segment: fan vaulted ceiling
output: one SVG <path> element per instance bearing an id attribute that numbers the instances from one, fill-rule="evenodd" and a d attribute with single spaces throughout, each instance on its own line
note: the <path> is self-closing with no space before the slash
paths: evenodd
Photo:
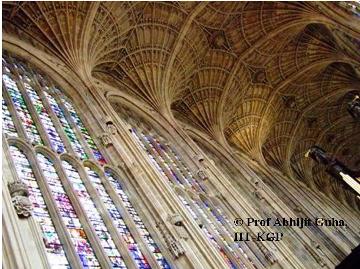
<path id="1" fill-rule="evenodd" d="M 227 143 L 241 150 L 260 162 L 264 162 L 279 169 L 289 176 L 305 182 L 309 186 L 316 187 L 356 207 L 355 197 L 335 182 L 314 162 L 303 157 L 309 147 L 316 144 L 331 152 L 353 169 L 360 169 L 360 127 L 346 112 L 346 104 L 352 98 L 352 94 L 360 91 L 359 61 L 360 41 L 360 18 L 338 3 L 314 2 L 3 2 L 3 31 L 15 34 L 59 58 L 81 76 L 95 77 L 112 83 L 164 114 L 169 113 L 208 134 L 221 144 Z"/>

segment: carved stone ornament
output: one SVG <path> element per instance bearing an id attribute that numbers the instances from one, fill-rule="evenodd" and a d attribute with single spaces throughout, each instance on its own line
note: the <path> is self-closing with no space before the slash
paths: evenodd
<path id="1" fill-rule="evenodd" d="M 107 132 L 110 134 L 115 135 L 117 133 L 117 129 L 114 124 L 111 118 L 112 117 L 107 116 L 104 118 L 105 124 L 106 122 Z"/>
<path id="2" fill-rule="evenodd" d="M 255 197 L 259 200 L 263 200 L 265 198 L 264 195 L 264 191 L 262 186 L 261 185 L 263 184 L 259 184 L 258 180 L 256 183 L 255 181 L 255 187 L 256 185 L 255 189 L 256 188 L 253 193 L 254 193 Z"/>
<path id="3" fill-rule="evenodd" d="M 112 145 L 112 140 L 109 134 L 110 133 L 104 133 L 100 135 L 100 139 L 102 144 L 106 147 L 110 145 Z"/>
<path id="4" fill-rule="evenodd" d="M 30 216 L 32 211 L 32 204 L 28 197 L 29 196 L 29 192 L 27 186 L 24 182 L 20 181 L 17 180 L 8 184 L 8 186 L 11 197 L 12 202 L 16 212 L 20 217 L 24 217 L 26 218 Z"/>
<path id="5" fill-rule="evenodd" d="M 13 197 L 12 198 L 12 202 L 16 212 L 20 217 L 24 217 L 26 218 L 30 216 L 31 216 L 32 208 L 32 204 L 28 197 L 22 196 L 15 196 Z"/>
<path id="6" fill-rule="evenodd" d="M 188 234 L 184 226 L 183 220 L 181 216 L 179 214 L 175 214 L 170 216 L 169 215 L 168 219 L 175 227 L 176 232 L 179 237 L 184 239 L 188 239 Z"/>
<path id="7" fill-rule="evenodd" d="M 107 123 L 106 124 L 108 133 L 114 135 L 117 133 L 117 129 L 114 124 L 115 123 L 109 122 Z"/>
<path id="8" fill-rule="evenodd" d="M 359 121 L 360 121 L 360 98 L 357 94 L 352 101 L 348 103 L 348 111 L 353 118 Z"/>
<path id="9" fill-rule="evenodd" d="M 197 172 L 198 177 L 202 180 L 204 181 L 208 179 L 208 177 L 207 172 L 203 169 L 199 169 Z"/>
<path id="10" fill-rule="evenodd" d="M 185 253 L 185 252 L 180 242 L 174 238 L 174 237 L 169 231 L 166 226 L 163 222 L 158 222 L 157 225 L 157 227 L 162 235 L 167 246 L 167 247 L 174 257 L 176 259 L 178 258 Z"/>
<path id="11" fill-rule="evenodd" d="M 110 123 L 107 123 L 107 129 L 110 134 L 115 135 L 117 133 L 117 129 L 113 123 L 112 122 L 108 122 Z"/>

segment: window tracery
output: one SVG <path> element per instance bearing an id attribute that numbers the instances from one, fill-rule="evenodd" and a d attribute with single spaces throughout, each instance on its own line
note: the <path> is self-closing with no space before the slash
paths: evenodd
<path id="1" fill-rule="evenodd" d="M 50 268 L 72 268 L 75 263 L 77 268 L 137 268 L 141 269 L 158 268 L 171 268 L 168 262 L 131 202 L 116 172 L 111 168 L 80 117 L 70 99 L 66 97 L 61 89 L 53 84 L 51 80 L 32 67 L 16 57 L 5 52 L 3 58 L 3 98 L 2 102 L 3 116 L 3 131 L 6 135 L 10 155 L 16 172 L 14 176 L 25 182 L 29 189 L 29 198 L 34 208 L 33 215 L 40 227 Z M 125 259 L 124 255 L 129 256 L 131 260 Z M 25 147 L 26 151 L 21 150 Z"/>

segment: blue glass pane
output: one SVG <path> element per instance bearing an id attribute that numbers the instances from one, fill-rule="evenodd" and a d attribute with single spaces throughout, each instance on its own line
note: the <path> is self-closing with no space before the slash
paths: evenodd
<path id="1" fill-rule="evenodd" d="M 58 269 L 62 269 L 71 268 L 65 254 L 63 247 L 56 232 L 54 225 L 51 219 L 46 205 L 39 187 L 27 158 L 19 149 L 13 146 L 10 146 L 10 151 L 19 179 L 26 183 L 28 187 L 30 195 L 29 197 L 33 206 L 33 210 L 32 214 L 38 223 L 42 232 L 42 236 L 46 251 L 46 254 L 51 268 Z"/>

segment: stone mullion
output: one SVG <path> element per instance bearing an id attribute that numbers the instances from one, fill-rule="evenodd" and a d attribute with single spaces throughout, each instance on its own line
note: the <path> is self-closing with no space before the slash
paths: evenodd
<path id="1" fill-rule="evenodd" d="M 93 249 L 95 255 L 98 260 L 101 267 L 104 268 L 111 269 L 112 267 L 109 259 L 106 254 L 105 254 L 98 237 L 88 218 L 87 214 L 83 208 L 73 188 L 72 183 L 68 179 L 58 159 L 54 162 L 54 166 L 65 191 L 68 196 L 75 211 L 82 225 L 90 244 Z"/>
<path id="2" fill-rule="evenodd" d="M 118 210 L 119 210 L 123 219 L 135 241 L 138 245 L 142 253 L 146 258 L 152 268 L 160 268 L 152 252 L 148 249 L 147 244 L 139 232 L 134 222 L 132 216 L 128 212 L 123 203 L 121 199 L 105 176 L 101 174 L 100 177 L 102 183 L 105 189 Z"/>
<path id="3" fill-rule="evenodd" d="M 6 88 L 4 81 L 1 82 L 3 83 L 2 87 L 3 93 L 2 91 L 3 97 L 7 105 L 9 111 L 16 130 L 18 134 L 19 137 L 24 139 L 25 141 L 29 141 L 29 138 L 28 138 L 23 125 L 19 119 L 21 118 L 17 115 L 17 112 L 14 106 L 12 99 L 9 94 Z"/>
<path id="4" fill-rule="evenodd" d="M 222 226 L 223 224 L 220 225 L 218 221 L 214 215 L 213 217 L 213 214 L 209 212 L 207 208 L 204 204 L 204 202 L 200 200 L 200 204 L 202 205 L 198 205 L 203 209 L 204 215 L 205 213 L 212 223 L 217 229 L 221 234 L 222 236 L 233 250 L 241 259 L 241 260 L 248 268 L 252 268 L 253 267 L 252 265 L 246 257 L 244 257 L 243 253 L 240 252 L 237 246 L 236 247 L 234 250 L 234 245 L 235 245 L 232 237 L 229 232 Z"/>
<path id="5" fill-rule="evenodd" d="M 200 218 L 201 222 L 214 238 L 218 245 L 222 247 L 222 248 L 225 252 L 227 256 L 232 262 L 236 264 L 241 268 L 241 266 L 238 262 L 238 260 L 229 250 L 227 246 L 226 247 L 222 240 L 219 236 L 218 237 L 217 232 L 216 232 L 208 221 L 199 210 L 196 206 L 192 204 L 197 202 L 195 200 L 189 199 L 187 195 L 184 195 L 183 198 L 188 201 L 189 206 L 192 210 L 196 212 L 196 215 Z M 210 240 L 207 235 L 203 235 L 207 240 L 211 242 L 211 238 Z M 190 215 L 192 215 L 191 214 L 184 204 L 183 206 L 186 208 L 187 213 L 188 211 Z"/>
<path id="6" fill-rule="evenodd" d="M 89 159 L 96 160 L 84 137 L 79 128 L 72 118 L 69 111 L 63 103 L 57 92 L 53 89 L 53 85 L 51 88 L 53 93 L 52 95 L 55 99 L 62 111 L 63 111 L 64 115 L 70 126 L 74 132 L 84 151 L 87 156 L 89 156 Z"/>
<path id="7" fill-rule="evenodd" d="M 130 269 L 136 269 L 137 265 L 130 255 L 128 251 L 127 246 L 122 237 L 117 230 L 117 228 L 113 222 L 106 207 L 103 203 L 97 191 L 89 179 L 87 174 L 82 166 L 78 171 L 80 176 L 90 196 L 96 207 L 99 211 L 99 213 L 103 220 L 114 243 L 122 257 L 126 265 Z"/>
<path id="8" fill-rule="evenodd" d="M 28 159 L 30 163 L 36 179 L 38 183 L 40 190 L 48 209 L 50 217 L 54 223 L 55 228 L 59 236 L 61 242 L 67 255 L 66 255 L 72 268 L 77 269 L 81 269 L 82 267 L 81 262 L 68 233 L 67 229 L 60 216 L 60 213 L 55 203 L 49 186 L 39 167 L 35 156 L 27 154 Z"/>
<path id="9" fill-rule="evenodd" d="M 37 80 L 36 76 L 33 73 L 34 80 L 36 81 L 33 86 L 34 86 L 34 90 L 36 91 L 39 96 L 41 101 L 49 115 L 54 126 L 61 139 L 61 140 L 64 144 L 67 152 L 72 155 L 77 156 L 76 155 L 73 149 L 67 136 L 64 131 L 58 118 L 55 114 L 50 105 L 43 91 L 44 91 Z"/>

